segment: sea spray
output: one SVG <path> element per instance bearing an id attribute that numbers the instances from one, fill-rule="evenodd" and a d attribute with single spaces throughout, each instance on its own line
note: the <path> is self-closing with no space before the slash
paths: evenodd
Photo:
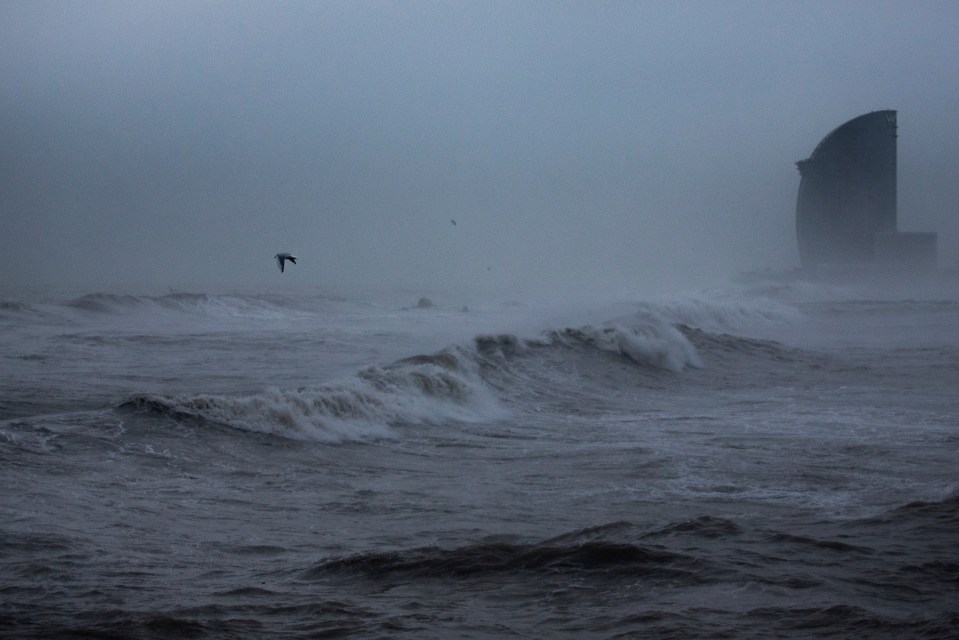
<path id="1" fill-rule="evenodd" d="M 192 418 L 245 430 L 272 434 L 290 438 L 331 442 L 354 441 L 394 436 L 392 427 L 401 424 L 436 424 L 485 421 L 503 417 L 505 412 L 480 377 L 474 358 L 464 349 L 452 348 L 433 356 L 421 356 L 405 359 L 385 367 L 368 367 L 354 376 L 333 383 L 290 390 L 271 389 L 260 393 L 240 396 L 213 394 L 183 395 L 137 394 L 123 404 L 128 407 L 143 408 L 181 418 Z"/>

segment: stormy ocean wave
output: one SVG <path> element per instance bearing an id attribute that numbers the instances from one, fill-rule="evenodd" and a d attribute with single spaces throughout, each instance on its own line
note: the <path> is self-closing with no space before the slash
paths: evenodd
<path id="1" fill-rule="evenodd" d="M 955 469 L 959 422 L 959 304 L 947 292 L 917 300 L 813 284 L 749 285 L 671 296 L 579 306 L 461 302 L 434 295 L 434 306 L 303 294 L 185 294 L 7 298 L 0 310 L 4 322 L 0 404 L 0 467 L 6 493 L 0 505 L 0 638 L 237 638 L 424 638 L 809 637 L 948 638 L 957 634 L 959 500 Z"/>

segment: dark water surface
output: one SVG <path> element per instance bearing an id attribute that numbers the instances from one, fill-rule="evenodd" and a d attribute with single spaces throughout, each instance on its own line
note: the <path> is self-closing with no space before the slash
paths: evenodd
<path id="1" fill-rule="evenodd" d="M 515 305 L 416 309 L 314 296 L 174 295 L 156 297 L 95 294 L 53 301 L 12 298 L 0 305 L 0 480 L 0 636 L 12 638 L 871 638 L 959 638 L 959 302 L 947 295 L 910 299 L 813 284 L 749 291 L 741 288 L 610 305 L 567 313 Z"/>

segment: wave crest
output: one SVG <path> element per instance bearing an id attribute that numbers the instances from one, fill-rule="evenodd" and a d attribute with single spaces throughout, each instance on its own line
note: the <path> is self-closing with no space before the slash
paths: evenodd
<path id="1" fill-rule="evenodd" d="M 677 372 L 681 372 L 688 367 L 701 368 L 703 364 L 693 344 L 675 327 L 661 323 L 648 323 L 632 327 L 617 325 L 599 328 L 587 327 L 578 330 L 568 329 L 555 335 L 561 340 L 573 339 L 607 352 L 615 353 L 626 357 L 637 364 Z"/>
<path id="2" fill-rule="evenodd" d="M 730 292 L 689 294 L 657 302 L 642 303 L 639 314 L 659 319 L 668 324 L 683 324 L 709 331 L 722 331 L 746 329 L 755 326 L 793 324 L 802 318 L 802 314 L 795 306 L 763 296 L 743 295 Z"/>
<path id="3" fill-rule="evenodd" d="M 478 351 L 485 356 L 509 359 L 529 354 L 532 347 L 553 347 L 558 346 L 573 347 L 582 346 L 623 356 L 641 366 L 680 372 L 689 367 L 698 368 L 704 366 L 695 347 L 679 329 L 662 323 L 644 323 L 636 326 L 614 325 L 599 327 L 589 326 L 548 331 L 541 338 L 523 340 L 509 334 L 496 336 L 482 335 L 475 339 Z"/>
<path id="4" fill-rule="evenodd" d="M 213 395 L 174 396 L 155 394 L 139 394 L 122 403 L 124 407 L 146 409 L 179 418 L 190 418 L 240 429 L 299 439 L 329 442 L 355 441 L 393 436 L 392 427 L 401 424 L 438 424 L 451 421 L 462 422 L 486 421 L 504 416 L 505 412 L 480 377 L 474 360 L 465 351 L 449 349 L 434 356 L 422 356 L 399 361 L 387 367 L 370 367 L 343 381 L 316 387 L 282 391 L 272 390 L 245 396 Z"/>
<path id="5" fill-rule="evenodd" d="M 175 292 L 160 296 L 125 295 L 102 293 L 93 293 L 84 295 L 64 303 L 66 307 L 89 313 L 118 315 L 136 313 L 140 311 L 195 314 L 218 317 L 247 317 L 276 318 L 298 311 L 298 305 L 279 295 L 236 295 Z"/>

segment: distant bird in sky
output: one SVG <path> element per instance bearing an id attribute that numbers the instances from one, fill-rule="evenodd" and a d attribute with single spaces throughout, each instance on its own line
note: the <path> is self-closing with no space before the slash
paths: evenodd
<path id="1" fill-rule="evenodd" d="M 451 219 L 451 222 L 455 227 L 457 224 L 455 220 L 456 219 Z"/>
<path id="2" fill-rule="evenodd" d="M 274 256 L 281 271 L 284 272 L 285 261 L 289 261 L 294 264 L 296 264 L 296 257 L 289 253 L 283 252 L 285 253 L 279 253 Z"/>

